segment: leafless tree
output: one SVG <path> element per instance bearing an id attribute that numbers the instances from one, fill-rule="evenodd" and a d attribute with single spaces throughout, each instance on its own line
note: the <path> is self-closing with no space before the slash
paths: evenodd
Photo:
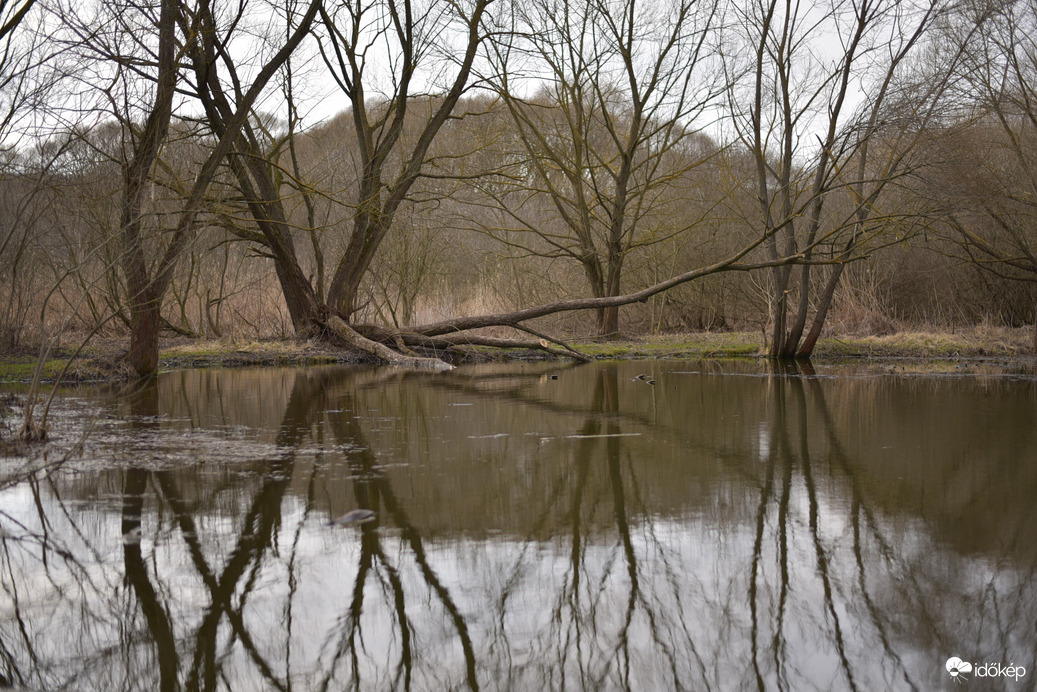
<path id="1" fill-rule="evenodd" d="M 482 18 L 489 1 L 481 0 L 470 7 L 433 3 L 426 7 L 393 1 L 342 3 L 321 8 L 323 27 L 321 49 L 325 62 L 348 100 L 359 167 L 355 204 L 347 222 L 353 228 L 334 266 L 324 300 L 325 251 L 319 242 L 312 199 L 303 191 L 317 272 L 315 284 L 302 266 L 289 217 L 282 199 L 282 183 L 300 173 L 295 146 L 296 107 L 291 94 L 291 71 L 286 72 L 285 89 L 289 109 L 288 130 L 284 137 L 267 138 L 257 122 L 245 122 L 239 135 L 229 136 L 225 127 L 239 93 L 234 88 L 241 68 L 222 46 L 227 40 L 214 24 L 193 49 L 192 60 L 208 123 L 218 137 L 229 137 L 232 146 L 225 156 L 257 230 L 242 229 L 239 234 L 259 245 L 273 262 L 296 332 L 328 331 L 349 345 L 393 361 L 401 357 L 356 333 L 347 322 L 358 307 L 357 298 L 361 281 L 413 185 L 424 174 L 431 145 L 466 89 L 483 35 Z M 439 69 L 449 69 L 449 46 L 442 44 L 442 36 L 457 31 L 462 37 L 461 59 L 453 75 L 442 84 L 429 76 Z M 426 118 L 413 141 L 404 136 L 411 113 L 430 103 Z M 283 167 L 279 160 L 283 153 L 289 154 L 291 167 Z M 371 97 L 387 84 L 389 92 Z M 441 85 L 445 92 L 439 96 L 431 93 Z"/>
<path id="2" fill-rule="evenodd" d="M 511 115 L 516 138 L 521 148 L 507 172 L 513 184 L 500 193 L 490 186 L 483 186 L 504 216 L 501 229 L 489 229 L 497 238 L 530 254 L 565 258 L 579 264 L 593 297 L 620 296 L 626 260 L 634 251 L 684 233 L 701 222 L 702 213 L 686 215 L 674 182 L 689 175 L 716 151 L 699 132 L 709 118 L 708 110 L 723 87 L 713 43 L 722 26 L 721 4 L 713 0 L 688 0 L 604 2 L 577 0 L 558 3 L 536 1 L 515 4 L 515 26 L 494 40 L 495 86 Z M 597 308 L 597 334 L 615 334 L 619 329 L 617 306 Z"/>
<path id="3" fill-rule="evenodd" d="M 418 2 L 411 0 L 382 0 L 378 2 L 347 1 L 330 4 L 322 13 L 325 32 L 321 48 L 328 66 L 347 101 L 354 128 L 359 164 L 358 187 L 348 245 L 334 268 L 328 292 L 328 305 L 345 316 L 356 311 L 359 285 L 384 237 L 390 232 L 396 213 L 418 180 L 428 173 L 427 160 L 434 140 L 451 117 L 460 99 L 471 86 L 473 67 L 486 34 L 484 19 L 491 0 L 474 0 L 466 3 Z M 427 114 L 415 138 L 404 138 L 405 126 L 410 110 L 428 103 Z"/>
<path id="4" fill-rule="evenodd" d="M 222 113 L 221 131 L 218 141 L 199 171 L 178 220 L 166 253 L 156 271 L 149 295 L 148 312 L 147 329 L 142 330 L 140 339 L 147 342 L 147 357 L 136 370 L 142 374 L 153 371 L 157 363 L 157 310 L 163 293 L 168 285 L 177 258 L 187 241 L 204 202 L 207 189 L 224 158 L 232 149 L 257 100 L 269 82 L 306 36 L 317 13 L 319 2 L 314 0 L 298 20 L 298 24 L 277 51 L 263 63 L 249 83 L 235 82 L 237 104 Z M 198 45 L 212 65 L 219 58 L 231 60 L 226 44 L 217 44 L 215 17 L 211 3 L 201 2 L 190 16 L 186 12 L 171 20 L 180 22 L 185 35 L 190 37 L 197 57 Z M 214 69 L 202 74 L 208 78 L 195 84 L 200 98 L 219 77 Z M 131 364 L 133 361 L 133 343 L 131 339 Z"/>
<path id="5" fill-rule="evenodd" d="M 921 85 L 913 84 L 910 58 L 920 53 L 931 26 L 944 8 L 938 1 L 839 0 L 807 6 L 781 0 L 763 0 L 743 4 L 734 11 L 744 39 L 728 47 L 729 121 L 735 137 L 754 162 L 754 175 L 735 184 L 756 200 L 756 212 L 745 220 L 767 236 L 766 251 L 770 259 L 797 254 L 803 259 L 797 270 L 788 265 L 771 269 L 769 355 L 776 358 L 809 357 L 822 328 L 845 262 L 854 259 L 867 240 L 885 231 L 892 242 L 903 238 L 904 215 L 883 207 L 884 193 L 912 169 L 910 156 L 921 126 L 933 115 L 933 104 L 947 82 L 947 76 Z M 816 283 L 814 265 L 819 262 L 836 265 L 825 282 Z M 840 196 L 851 201 L 836 210 L 831 202 Z M 812 322 L 805 340 L 803 336 L 812 315 Z"/>

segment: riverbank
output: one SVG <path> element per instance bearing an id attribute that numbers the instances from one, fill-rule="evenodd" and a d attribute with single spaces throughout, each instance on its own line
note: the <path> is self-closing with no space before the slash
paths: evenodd
<path id="1" fill-rule="evenodd" d="M 964 359 L 1032 357 L 1032 328 L 1019 329 L 979 327 L 955 332 L 907 331 L 880 336 L 839 335 L 820 339 L 814 353 L 814 359 L 877 359 L 900 358 L 939 359 Z M 576 348 L 589 355 L 601 358 L 682 358 L 723 357 L 762 357 L 764 350 L 763 334 L 747 332 L 702 332 L 679 335 L 651 336 L 626 341 L 573 344 Z"/>
<path id="2" fill-rule="evenodd" d="M 1030 328 L 1018 329 L 979 327 L 955 332 L 906 331 L 884 336 L 839 335 L 820 340 L 815 351 L 814 361 L 843 360 L 881 360 L 904 359 L 961 362 L 984 360 L 1031 362 L 1035 357 L 1031 350 L 1032 332 Z M 289 340 L 253 341 L 164 339 L 160 353 L 160 371 L 192 368 L 341 364 L 364 362 L 356 355 L 318 342 Z M 569 343 L 579 351 L 599 360 L 630 359 L 760 358 L 763 352 L 763 334 L 747 332 L 701 332 L 684 334 L 658 335 L 611 340 L 575 340 Z M 73 348 L 59 349 L 43 364 L 43 381 L 53 381 L 59 377 L 66 382 L 78 382 L 122 379 L 131 374 L 124 371 L 121 359 L 126 344 L 122 340 L 111 339 L 91 343 L 72 364 L 68 364 Z M 38 359 L 30 350 L 0 357 L 0 383 L 30 382 Z M 483 351 L 491 359 L 543 359 L 538 351 Z"/>

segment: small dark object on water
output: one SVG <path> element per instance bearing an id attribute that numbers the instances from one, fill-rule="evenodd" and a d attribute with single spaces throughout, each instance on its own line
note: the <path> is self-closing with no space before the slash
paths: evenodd
<path id="1" fill-rule="evenodd" d="M 650 385 L 654 385 L 656 384 L 656 380 L 652 379 L 650 379 L 645 382 Z"/>
<path id="2" fill-rule="evenodd" d="M 367 523 L 376 520 L 376 513 L 368 509 L 354 509 L 342 515 L 327 522 L 328 526 L 334 525 L 345 526 Z"/>

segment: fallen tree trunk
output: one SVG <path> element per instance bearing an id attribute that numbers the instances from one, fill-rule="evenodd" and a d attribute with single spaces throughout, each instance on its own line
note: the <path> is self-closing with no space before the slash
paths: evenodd
<path id="1" fill-rule="evenodd" d="M 569 346 L 563 342 L 551 339 L 562 348 L 552 348 L 545 339 L 537 340 L 512 339 L 477 335 L 457 335 L 430 337 L 418 334 L 403 333 L 400 337 L 406 345 L 433 351 L 450 351 L 459 347 L 481 346 L 504 349 L 515 349 L 538 350 L 558 356 L 569 357 L 582 362 L 592 362 L 594 359 Z"/>
<path id="2" fill-rule="evenodd" d="M 615 307 L 646 301 L 653 296 L 685 283 L 722 271 L 747 271 L 799 263 L 803 259 L 801 254 L 760 262 L 746 263 L 738 261 L 751 251 L 751 247 L 723 261 L 684 273 L 630 294 L 608 297 L 563 300 L 504 313 L 458 318 L 394 331 L 371 325 L 349 326 L 341 317 L 333 316 L 326 321 L 329 331 L 348 345 L 388 363 L 411 367 L 425 367 L 437 370 L 446 370 L 452 367 L 440 358 L 402 355 L 387 344 L 411 346 L 436 352 L 464 346 L 484 346 L 538 350 L 587 362 L 594 360 L 555 338 L 549 339 L 562 348 L 551 348 L 546 337 L 522 325 L 525 321 L 562 312 Z M 509 327 L 542 337 L 537 341 L 462 334 L 467 331 L 489 327 Z"/>
<path id="3" fill-rule="evenodd" d="M 504 313 L 458 318 L 404 329 L 394 333 L 405 338 L 409 335 L 419 335 L 431 337 L 489 327 L 507 326 L 525 330 L 520 325 L 524 321 L 562 312 L 626 305 L 646 301 L 653 296 L 685 283 L 722 271 L 751 271 L 763 268 L 799 263 L 801 256 L 797 255 L 776 260 L 753 263 L 741 263 L 737 261 L 741 255 L 676 276 L 631 294 L 608 297 L 563 300 Z"/>

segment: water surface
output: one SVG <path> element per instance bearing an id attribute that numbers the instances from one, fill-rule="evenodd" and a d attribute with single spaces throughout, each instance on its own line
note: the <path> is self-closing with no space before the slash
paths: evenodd
<path id="1" fill-rule="evenodd" d="M 951 657 L 1026 667 L 1019 681 L 968 679 L 974 689 L 1033 689 L 1037 622 L 1037 387 L 1032 377 L 994 370 L 960 375 L 903 375 L 860 368 L 789 370 L 759 363 L 657 362 L 566 366 L 555 364 L 479 366 L 438 374 L 341 367 L 186 371 L 165 374 L 147 386 L 74 389 L 55 404 L 54 442 L 30 458 L 8 457 L 0 470 L 0 676 L 42 690 L 393 690 L 502 689 L 703 690 L 958 689 L 944 664 Z M 358 506 L 376 511 L 377 521 L 357 527 L 328 527 L 328 519 Z"/>

